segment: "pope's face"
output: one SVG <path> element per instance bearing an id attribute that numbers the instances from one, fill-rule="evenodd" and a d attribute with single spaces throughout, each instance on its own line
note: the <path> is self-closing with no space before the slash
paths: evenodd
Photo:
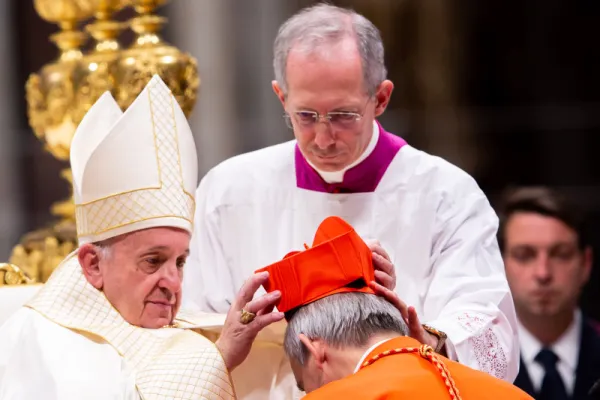
<path id="1" fill-rule="evenodd" d="M 290 119 L 299 148 L 306 159 L 319 170 L 329 172 L 342 170 L 359 158 L 366 149 L 372 137 L 374 118 L 384 112 L 394 85 L 386 80 L 375 97 L 369 96 L 365 87 L 361 59 L 353 39 L 346 39 L 325 51 L 311 54 L 292 48 L 288 56 L 286 72 L 287 94 L 283 93 L 279 85 L 274 82 L 273 87 Z M 327 114 L 334 115 L 339 112 L 336 119 L 328 122 L 322 117 L 318 122 L 314 122 L 315 112 L 322 116 Z M 356 120 L 350 113 L 363 116 Z"/>
<path id="2" fill-rule="evenodd" d="M 125 235 L 113 243 L 111 252 L 104 259 L 100 259 L 99 263 L 102 285 L 101 289 L 111 303 L 130 324 L 146 328 L 158 328 L 171 324 L 180 307 L 182 289 L 183 268 L 189 252 L 190 236 L 188 232 L 173 228 L 152 228 Z"/>
<path id="3" fill-rule="evenodd" d="M 518 314 L 521 319 L 542 318 L 551 318 L 572 313 L 576 306 L 582 288 L 589 278 L 591 266 L 591 253 L 587 250 L 581 250 L 578 244 L 578 237 L 575 231 L 558 219 L 530 212 L 520 212 L 513 215 L 506 221 L 505 234 L 504 258 L 507 276 Z"/>

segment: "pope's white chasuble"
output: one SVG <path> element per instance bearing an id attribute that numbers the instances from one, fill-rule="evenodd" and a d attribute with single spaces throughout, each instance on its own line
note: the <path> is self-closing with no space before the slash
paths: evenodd
<path id="1" fill-rule="evenodd" d="M 210 340 L 189 329 L 185 329 L 186 322 L 175 320 L 175 328 L 148 329 L 137 327 L 127 323 L 101 292 L 89 284 L 83 275 L 76 256 L 72 254 L 55 272 L 45 286 L 27 305 L 55 324 L 79 333 L 96 342 L 106 342 L 121 356 L 135 378 L 135 386 L 141 399 L 234 399 L 235 395 L 229 374 L 217 348 Z M 85 370 L 89 366 L 81 364 L 81 369 Z"/>

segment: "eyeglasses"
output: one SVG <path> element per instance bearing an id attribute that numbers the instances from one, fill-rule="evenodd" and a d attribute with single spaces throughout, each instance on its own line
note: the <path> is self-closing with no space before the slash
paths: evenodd
<path id="1" fill-rule="evenodd" d="M 283 116 L 289 129 L 293 129 L 292 117 L 294 119 L 299 128 L 304 129 L 310 128 L 323 119 L 325 123 L 329 123 L 334 129 L 340 129 L 340 130 L 353 128 L 357 122 L 361 120 L 364 114 L 365 113 L 348 112 L 340 111 L 332 112 L 322 115 L 314 111 L 301 111 L 292 112 L 292 115 L 286 112 Z M 368 101 L 372 99 L 369 98 L 364 108 L 366 108 Z"/>

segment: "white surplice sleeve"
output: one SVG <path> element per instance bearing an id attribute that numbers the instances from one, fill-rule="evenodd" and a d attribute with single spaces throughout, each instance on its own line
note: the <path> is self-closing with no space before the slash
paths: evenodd
<path id="1" fill-rule="evenodd" d="M 187 308 L 208 312 L 227 313 L 234 298 L 235 291 L 230 269 L 227 264 L 221 240 L 220 223 L 218 216 L 218 210 L 211 206 L 209 199 L 212 175 L 210 171 L 201 181 L 196 193 L 197 204 L 194 220 L 194 233 L 191 238 L 190 253 L 184 270 L 183 289 L 183 305 Z"/>
<path id="2" fill-rule="evenodd" d="M 450 357 L 464 364 L 512 383 L 518 374 L 519 364 L 519 351 L 516 314 L 497 241 L 498 218 L 485 196 L 472 179 L 467 179 L 455 186 L 452 194 L 443 194 L 437 212 L 435 230 L 432 243 L 431 264 L 433 278 L 430 283 L 424 303 L 424 315 L 425 323 L 448 334 L 447 350 Z"/>

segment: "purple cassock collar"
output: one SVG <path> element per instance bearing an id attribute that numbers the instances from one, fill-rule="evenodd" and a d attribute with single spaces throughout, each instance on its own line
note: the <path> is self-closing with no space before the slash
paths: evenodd
<path id="1" fill-rule="evenodd" d="M 378 122 L 379 130 L 379 138 L 375 147 L 369 156 L 357 165 L 345 172 L 343 182 L 337 183 L 328 183 L 322 179 L 318 172 L 313 169 L 306 160 L 299 149 L 298 145 L 295 146 L 295 168 L 297 187 L 303 189 L 320 192 L 331 193 L 363 193 L 374 192 L 388 167 L 399 150 L 406 144 L 405 140 L 393 134 L 386 132 Z"/>

